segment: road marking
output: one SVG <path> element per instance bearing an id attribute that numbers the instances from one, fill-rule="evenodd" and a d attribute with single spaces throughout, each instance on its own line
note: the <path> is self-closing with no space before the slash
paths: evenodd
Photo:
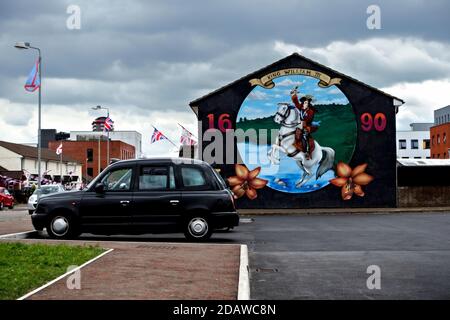
<path id="1" fill-rule="evenodd" d="M 248 250 L 247 245 L 241 245 L 240 256 L 239 280 L 238 289 L 238 294 L 237 299 L 240 300 L 250 300 L 250 292 L 249 273 L 248 254 Z"/>
<path id="2" fill-rule="evenodd" d="M 35 230 L 31 230 L 33 231 L 28 231 L 15 233 L 3 235 L 0 235 L 0 238 L 8 238 L 17 236 L 26 234 L 37 233 L 37 231 Z"/>
<path id="3" fill-rule="evenodd" d="M 18 300 L 23 300 L 31 296 L 44 289 L 62 279 L 69 275 L 74 273 L 84 267 L 90 264 L 99 259 L 105 255 L 113 251 L 115 249 L 110 249 L 90 260 L 86 262 L 80 266 L 70 271 L 69 271 L 53 280 L 38 288 L 32 291 L 17 299 Z"/>

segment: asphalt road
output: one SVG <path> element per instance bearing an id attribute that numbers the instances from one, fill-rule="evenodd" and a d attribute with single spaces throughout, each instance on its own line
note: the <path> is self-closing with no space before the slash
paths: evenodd
<path id="1" fill-rule="evenodd" d="M 255 218 L 255 222 L 240 228 L 241 237 L 249 246 L 251 272 L 251 298 L 256 299 L 450 299 L 450 214 L 393 214 L 391 215 L 362 215 L 263 217 Z M 367 267 L 372 265 L 379 266 L 381 274 L 381 289 L 368 289 L 366 284 L 368 276 Z"/>
<path id="2" fill-rule="evenodd" d="M 219 232 L 214 235 L 210 242 L 225 243 L 244 243 L 248 244 L 251 273 L 251 299 L 450 299 L 450 213 L 402 213 L 389 214 L 274 216 L 253 217 L 253 222 L 245 218 L 239 227 L 230 232 Z M 96 239 L 116 241 L 154 241 L 184 242 L 183 235 L 158 235 L 99 237 L 85 234 L 80 239 L 91 240 Z M 373 264 L 380 268 L 380 289 L 368 289 L 366 282 L 369 276 L 366 269 Z"/>

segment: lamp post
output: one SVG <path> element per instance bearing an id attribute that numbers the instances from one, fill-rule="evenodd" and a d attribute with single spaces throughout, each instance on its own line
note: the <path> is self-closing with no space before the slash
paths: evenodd
<path id="1" fill-rule="evenodd" d="M 109 130 L 107 130 L 107 163 L 106 165 L 108 166 L 110 161 L 109 142 Z M 99 104 L 98 106 L 91 108 L 94 110 L 99 110 L 104 109 L 102 110 L 107 110 L 107 118 L 109 118 L 109 108 L 105 107 L 101 107 Z"/>
<path id="2" fill-rule="evenodd" d="M 14 46 L 15 48 L 20 49 L 32 49 L 37 50 L 39 55 L 38 62 L 39 89 L 38 96 L 38 189 L 42 188 L 41 187 L 41 86 L 42 88 L 41 73 L 42 59 L 41 52 L 40 48 L 35 47 L 31 46 L 29 42 L 17 42 Z"/>

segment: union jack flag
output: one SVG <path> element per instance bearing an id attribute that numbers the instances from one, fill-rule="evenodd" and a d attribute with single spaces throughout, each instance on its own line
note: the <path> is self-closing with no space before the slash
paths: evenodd
<path id="1" fill-rule="evenodd" d="M 24 87 L 26 91 L 30 92 L 34 92 L 36 90 L 40 87 L 40 80 L 38 75 L 39 73 L 39 60 L 37 60 L 27 79 Z"/>
<path id="2" fill-rule="evenodd" d="M 109 131 L 113 131 L 114 125 L 114 120 L 113 122 L 111 118 L 110 118 L 108 117 L 105 119 L 103 131 L 105 132 Z"/>
<path id="3" fill-rule="evenodd" d="M 154 127 L 154 131 L 151 138 L 151 143 L 152 143 L 165 139 L 167 139 L 168 138 L 161 133 L 163 132 L 161 132 L 155 128 Z"/>
<path id="4" fill-rule="evenodd" d="M 196 144 L 193 134 L 186 129 L 180 125 L 182 128 L 182 133 L 180 139 L 181 146 L 182 145 L 191 145 L 191 146 Z"/>

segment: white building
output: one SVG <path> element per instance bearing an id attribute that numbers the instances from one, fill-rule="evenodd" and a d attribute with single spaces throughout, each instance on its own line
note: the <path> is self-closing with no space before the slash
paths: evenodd
<path id="1" fill-rule="evenodd" d="M 142 154 L 142 136 L 140 132 L 134 131 L 110 131 L 109 134 L 110 140 L 117 140 L 122 141 L 135 147 L 135 152 L 136 158 L 140 158 Z M 83 137 L 90 136 L 94 136 L 96 137 L 100 135 L 106 135 L 106 133 L 99 131 L 71 131 L 69 140 L 78 141 L 77 136 Z"/>
<path id="2" fill-rule="evenodd" d="M 433 123 L 410 123 L 411 130 L 401 131 L 396 131 L 397 149 L 397 158 L 402 159 L 426 159 L 430 158 L 430 127 L 433 126 Z"/>
<path id="3" fill-rule="evenodd" d="M 0 167 L 1 167 L 8 171 L 21 171 L 25 174 L 29 173 L 30 175 L 37 176 L 38 174 L 38 149 L 32 146 L 1 141 L 0 142 Z M 74 160 L 63 155 L 62 160 L 55 152 L 45 148 L 43 148 L 41 154 L 41 175 L 50 176 L 52 180 L 57 180 L 61 179 L 61 172 L 64 180 L 66 180 L 70 175 L 72 181 L 76 181 L 79 177 L 81 180 L 82 169 L 82 165 Z"/>

